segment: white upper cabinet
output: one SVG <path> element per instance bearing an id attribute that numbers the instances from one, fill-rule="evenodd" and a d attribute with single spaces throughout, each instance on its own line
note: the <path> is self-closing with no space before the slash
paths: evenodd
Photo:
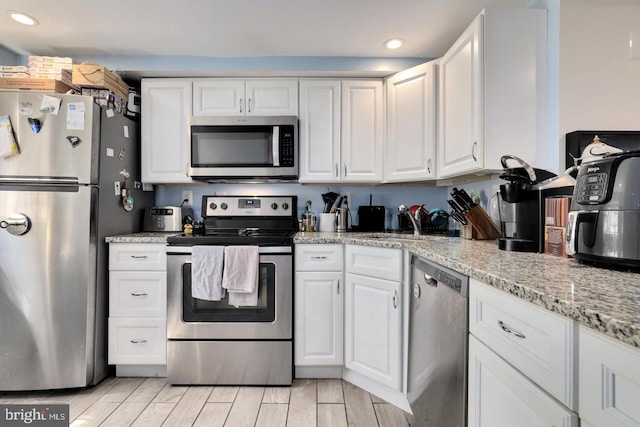
<path id="1" fill-rule="evenodd" d="M 382 81 L 373 80 L 301 79 L 300 84 L 300 174 L 299 181 L 304 183 L 315 182 L 359 182 L 378 183 L 382 181 L 383 132 L 384 128 Z"/>
<path id="2" fill-rule="evenodd" d="M 436 63 L 432 61 L 398 73 L 386 79 L 385 83 L 386 93 L 386 123 L 387 127 L 386 150 L 384 173 L 384 182 L 404 182 L 434 179 L 436 175 Z"/>
<path id="3" fill-rule="evenodd" d="M 546 157 L 547 123 L 547 41 L 546 10 L 536 9 L 487 9 L 474 21 L 439 61 L 438 80 L 438 134 L 437 138 L 438 166 L 438 178 L 446 178 L 473 172 L 502 170 L 500 159 L 502 155 L 511 154 L 519 157 L 536 167 L 548 169 L 549 161 Z"/>
<path id="4" fill-rule="evenodd" d="M 383 143 L 384 121 L 383 106 L 383 88 L 382 81 L 374 80 L 343 80 L 342 85 L 342 118 L 341 139 L 342 177 L 344 181 L 353 182 L 381 182 L 383 173 Z"/>
<path id="5" fill-rule="evenodd" d="M 333 79 L 318 79 L 310 80 L 302 79 L 300 83 L 300 113 L 299 120 L 300 174 L 299 181 L 304 182 L 331 182 L 340 180 L 339 164 L 340 160 L 341 81 Z"/>
<path id="6" fill-rule="evenodd" d="M 193 79 L 194 98 L 193 103 L 194 116 L 276 116 L 283 115 L 298 116 L 298 79 L 266 78 L 250 79 L 220 78 Z"/>
<path id="7" fill-rule="evenodd" d="M 141 171 L 142 181 L 146 183 L 189 183 L 193 181 L 187 176 L 188 160 L 188 120 L 192 110 L 192 84 L 190 79 L 143 79 L 141 83 Z"/>

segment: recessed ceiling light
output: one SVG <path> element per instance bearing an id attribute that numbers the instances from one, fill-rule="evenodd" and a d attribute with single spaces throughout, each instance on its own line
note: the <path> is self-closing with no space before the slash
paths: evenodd
<path id="1" fill-rule="evenodd" d="M 16 11 L 9 11 L 9 13 L 12 19 L 22 24 L 31 26 L 36 25 L 38 25 L 38 21 L 34 18 L 30 16 L 20 12 Z"/>
<path id="2" fill-rule="evenodd" d="M 396 49 L 400 47 L 404 44 L 404 39 L 395 38 L 393 39 L 387 40 L 384 44 L 385 47 L 389 49 Z"/>

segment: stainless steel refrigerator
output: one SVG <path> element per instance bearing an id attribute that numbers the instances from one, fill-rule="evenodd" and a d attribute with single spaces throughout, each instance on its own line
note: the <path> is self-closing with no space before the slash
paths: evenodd
<path id="1" fill-rule="evenodd" d="M 106 347 L 107 293 L 107 246 L 105 236 L 130 233 L 140 230 L 144 208 L 153 204 L 153 194 L 140 189 L 139 142 L 137 123 L 111 110 L 99 107 L 88 96 L 36 93 L 0 92 L 0 230 L 0 390 L 32 390 L 82 387 L 99 382 L 107 373 Z M 10 147 L 15 140 L 18 150 L 12 155 Z"/>

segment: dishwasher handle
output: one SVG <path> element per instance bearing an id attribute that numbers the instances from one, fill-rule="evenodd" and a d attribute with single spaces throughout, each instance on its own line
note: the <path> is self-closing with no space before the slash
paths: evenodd
<path id="1" fill-rule="evenodd" d="M 426 260 L 415 255 L 411 256 L 411 267 L 418 276 L 413 276 L 414 280 L 421 276 L 424 280 L 424 282 L 430 286 L 435 287 L 442 285 L 446 286 L 461 294 L 464 297 L 468 297 L 468 289 L 469 277 L 433 262 Z"/>

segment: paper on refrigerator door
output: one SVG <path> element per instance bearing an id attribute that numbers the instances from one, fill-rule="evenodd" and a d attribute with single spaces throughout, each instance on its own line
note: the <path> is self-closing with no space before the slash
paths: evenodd
<path id="1" fill-rule="evenodd" d="M 5 158 L 13 156 L 19 154 L 19 150 L 17 142 L 13 133 L 10 117 L 7 115 L 3 116 L 0 116 L 0 158 Z"/>
<path id="2" fill-rule="evenodd" d="M 76 103 L 69 103 L 67 113 L 67 129 L 84 130 L 85 128 L 85 106 L 84 102 L 80 102 Z"/>

